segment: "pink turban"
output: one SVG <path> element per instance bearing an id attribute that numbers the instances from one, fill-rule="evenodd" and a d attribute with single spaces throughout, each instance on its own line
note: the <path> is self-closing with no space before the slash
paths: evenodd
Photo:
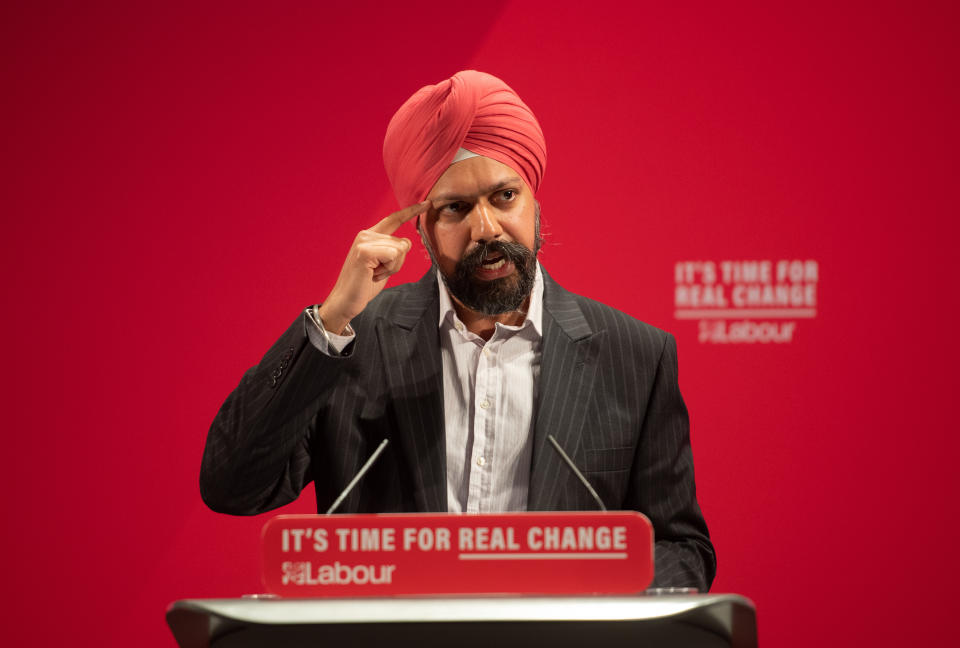
<path id="1" fill-rule="evenodd" d="M 489 74 L 470 70 L 460 72 L 438 84 L 422 88 L 403 104 L 389 123 L 384 142 L 383 153 L 387 174 L 401 208 L 424 200 L 435 183 L 450 165 L 457 151 L 462 148 L 505 164 L 515 170 L 535 193 L 540 185 L 546 161 L 545 140 L 535 116 L 514 91 L 501 80 Z"/>

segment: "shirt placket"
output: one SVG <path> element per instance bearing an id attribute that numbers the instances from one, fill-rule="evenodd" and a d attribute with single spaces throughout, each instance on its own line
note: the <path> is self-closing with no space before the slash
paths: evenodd
<path id="1" fill-rule="evenodd" d="M 468 512 L 484 512 L 490 509 L 489 502 L 492 495 L 493 454 L 498 402 L 496 389 L 499 381 L 493 348 L 498 343 L 492 338 L 477 349 L 476 373 L 475 378 L 476 391 L 474 402 L 474 442 L 471 460 L 471 471 L 468 501 Z"/>

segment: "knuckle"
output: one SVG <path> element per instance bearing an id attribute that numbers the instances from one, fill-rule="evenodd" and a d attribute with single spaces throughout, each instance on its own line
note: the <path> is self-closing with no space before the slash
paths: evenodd
<path id="1" fill-rule="evenodd" d="M 367 260 L 372 256 L 372 252 L 368 245 L 358 245 L 355 250 L 355 258 L 359 260 Z"/>

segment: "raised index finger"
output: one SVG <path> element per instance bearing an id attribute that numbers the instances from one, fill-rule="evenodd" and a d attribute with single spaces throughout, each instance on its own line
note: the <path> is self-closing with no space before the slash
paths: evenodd
<path id="1" fill-rule="evenodd" d="M 426 210 L 431 202 L 426 200 L 424 201 L 407 207 L 391 214 L 383 219 L 371 228 L 370 231 L 387 235 L 391 235 L 403 224 Z"/>

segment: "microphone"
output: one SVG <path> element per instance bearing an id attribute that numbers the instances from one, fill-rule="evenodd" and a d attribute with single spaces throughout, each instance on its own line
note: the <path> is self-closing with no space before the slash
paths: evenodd
<path id="1" fill-rule="evenodd" d="M 330 515 L 335 511 L 360 480 L 372 466 L 388 444 L 388 439 L 385 438 L 379 445 L 373 453 L 350 482 L 333 503 L 327 510 L 325 515 Z"/>
<path id="2" fill-rule="evenodd" d="M 595 500 L 599 506 L 601 511 L 608 511 L 598 494 L 585 477 L 578 469 L 569 456 L 565 452 L 553 436 L 548 434 L 547 438 L 562 458 Z"/>

